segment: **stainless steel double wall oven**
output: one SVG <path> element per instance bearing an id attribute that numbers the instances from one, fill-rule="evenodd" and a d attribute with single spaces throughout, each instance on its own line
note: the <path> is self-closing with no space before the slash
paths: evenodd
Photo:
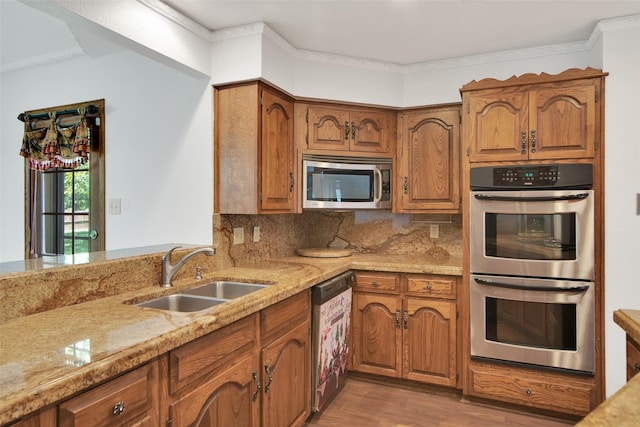
<path id="1" fill-rule="evenodd" d="M 595 372 L 594 198 L 592 166 L 587 164 L 558 164 L 556 165 L 496 166 L 471 169 L 470 220 L 470 287 L 471 357 L 527 364 L 590 373 Z"/>

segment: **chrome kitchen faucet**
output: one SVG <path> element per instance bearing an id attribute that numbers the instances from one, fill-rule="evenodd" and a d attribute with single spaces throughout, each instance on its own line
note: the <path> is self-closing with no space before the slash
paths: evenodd
<path id="1" fill-rule="evenodd" d="M 216 252 L 215 248 L 201 248 L 193 251 L 184 256 L 177 264 L 171 266 L 171 255 L 175 249 L 181 248 L 181 246 L 176 246 L 163 255 L 162 260 L 162 273 L 160 287 L 172 287 L 172 280 L 174 276 L 187 260 L 200 253 L 204 253 L 209 256 L 213 256 Z"/>

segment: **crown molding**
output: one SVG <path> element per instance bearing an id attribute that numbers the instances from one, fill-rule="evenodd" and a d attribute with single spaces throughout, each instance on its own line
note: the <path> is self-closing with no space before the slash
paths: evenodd
<path id="1" fill-rule="evenodd" d="M 137 1 L 155 12 L 204 39 L 210 41 L 211 31 L 193 20 L 189 18 L 160 0 L 137 0 Z"/>
<path id="2" fill-rule="evenodd" d="M 587 51 L 591 49 L 604 31 L 615 29 L 634 27 L 640 25 L 640 15 L 636 15 L 599 21 L 587 40 L 506 51 L 409 64 L 398 64 L 301 49 L 295 47 L 263 22 L 258 22 L 214 31 L 210 31 L 180 13 L 159 0 L 137 0 L 185 28 L 192 31 L 206 40 L 213 42 L 254 35 L 263 35 L 273 42 L 295 59 L 382 71 L 402 73 L 410 73 L 485 64 L 572 53 Z"/>

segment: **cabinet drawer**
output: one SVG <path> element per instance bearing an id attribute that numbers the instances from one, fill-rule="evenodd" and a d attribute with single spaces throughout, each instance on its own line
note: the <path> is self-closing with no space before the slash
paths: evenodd
<path id="1" fill-rule="evenodd" d="M 399 293 L 399 279 L 398 275 L 393 273 L 369 272 L 355 272 L 355 289 L 362 291 L 372 292 L 395 293 Z"/>
<path id="2" fill-rule="evenodd" d="M 590 411 L 591 389 L 590 385 L 553 378 L 542 373 L 536 377 L 521 375 L 506 370 L 502 372 L 488 368 L 479 368 L 471 367 L 471 379 L 472 395 L 538 408 L 580 415 L 584 415 Z"/>
<path id="3" fill-rule="evenodd" d="M 159 387 L 156 383 L 157 371 L 156 363 L 151 363 L 108 382 L 59 405 L 59 423 L 60 427 L 81 426 L 94 426 L 92 427 L 131 425 L 136 421 L 141 422 L 149 418 L 149 411 L 157 410 L 154 395 Z"/>
<path id="4" fill-rule="evenodd" d="M 242 319 L 171 351 L 169 357 L 170 393 L 174 393 L 213 371 L 225 366 L 239 354 L 257 348 L 257 314 Z"/>
<path id="5" fill-rule="evenodd" d="M 640 372 L 640 345 L 632 339 L 627 335 L 627 380 L 630 380 L 632 377 Z"/>
<path id="6" fill-rule="evenodd" d="M 310 290 L 307 290 L 269 307 L 261 311 L 261 343 L 263 347 L 267 345 L 276 338 L 292 329 L 295 325 L 311 318 Z"/>
<path id="7" fill-rule="evenodd" d="M 427 296 L 443 298 L 455 298 L 456 294 L 456 279 L 452 277 L 432 276 L 407 276 L 407 293 L 422 296 Z"/>

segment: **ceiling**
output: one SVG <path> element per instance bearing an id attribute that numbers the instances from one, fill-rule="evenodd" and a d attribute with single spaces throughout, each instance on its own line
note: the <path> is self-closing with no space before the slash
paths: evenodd
<path id="1" fill-rule="evenodd" d="M 164 0 L 162 1 L 211 31 L 262 21 L 297 49 L 326 53 L 403 65 L 588 40 L 599 20 L 640 14 L 640 1 L 590 0 L 572 1 L 564 0 L 281 0 Z"/>
<path id="2" fill-rule="evenodd" d="M 209 30 L 214 31 L 262 21 L 296 49 L 402 65 L 413 64 L 508 51 L 587 41 L 600 20 L 640 14 L 640 1 L 594 0 L 322 0 L 137 0 L 144 4 L 163 3 Z M 124 48 L 102 38 L 89 28 L 61 20 L 17 0 L 0 0 L 0 71 L 11 70 L 50 61 L 52 57 L 69 57 L 77 55 L 97 56 Z"/>

